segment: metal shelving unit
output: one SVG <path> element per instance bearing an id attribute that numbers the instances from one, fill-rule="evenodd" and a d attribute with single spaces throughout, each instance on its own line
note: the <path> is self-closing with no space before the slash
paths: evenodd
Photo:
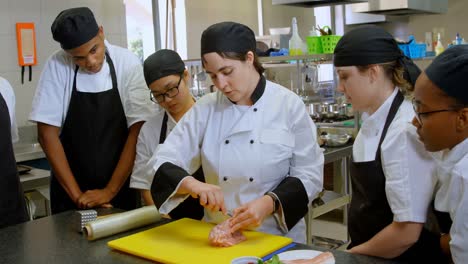
<path id="1" fill-rule="evenodd" d="M 333 54 L 312 54 L 314 55 L 309 55 L 289 56 L 284 56 L 264 57 L 260 57 L 259 60 L 262 63 L 276 63 L 290 61 L 306 61 L 327 62 L 331 62 L 333 59 Z"/>

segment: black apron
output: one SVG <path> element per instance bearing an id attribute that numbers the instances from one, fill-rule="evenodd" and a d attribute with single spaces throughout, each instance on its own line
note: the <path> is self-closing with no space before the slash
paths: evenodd
<path id="1" fill-rule="evenodd" d="M 1 93 L 0 94 L 0 228 L 24 222 L 28 220 L 28 214 L 26 208 L 22 187 L 19 180 L 13 149 L 11 133 L 11 122 L 7 105 Z"/>
<path id="2" fill-rule="evenodd" d="M 198 198 L 194 198 L 190 196 L 169 213 L 170 218 L 175 220 L 183 218 L 190 218 L 198 220 L 202 219 L 204 215 L 204 208 L 200 204 Z M 166 138 L 167 132 L 167 128 L 168 116 L 166 111 L 163 118 L 160 134 L 159 144 L 163 144 Z M 204 174 L 201 166 L 192 176 L 196 179 L 202 182 L 205 182 Z"/>
<path id="3" fill-rule="evenodd" d="M 348 249 L 366 242 L 387 226 L 393 222 L 393 214 L 387 200 L 385 190 L 385 181 L 386 181 L 381 162 L 381 145 L 386 135 L 387 131 L 397 112 L 404 99 L 404 97 L 399 91 L 392 104 L 384 126 L 377 150 L 375 160 L 366 162 L 351 162 L 352 197 L 348 214 L 349 219 L 348 226 L 348 230 L 351 238 L 351 242 Z M 423 228 L 418 242 L 397 258 L 397 260 L 413 263 L 442 263 L 443 257 L 439 242 L 439 236 Z"/>
<path id="4" fill-rule="evenodd" d="M 79 67 L 76 66 L 73 83 L 72 93 L 66 118 L 60 135 L 60 139 L 72 172 L 82 192 L 94 189 L 103 189 L 108 184 L 117 165 L 128 136 L 127 121 L 118 90 L 115 68 L 109 55 L 106 51 L 106 62 L 108 63 L 112 80 L 112 89 L 96 93 L 79 92 L 76 88 L 76 78 Z M 51 210 L 53 214 L 72 209 L 77 209 L 77 207 L 52 173 L 50 190 L 51 200 Z M 129 210 L 137 208 L 139 204 L 139 193 L 134 189 L 129 188 L 129 177 L 118 193 L 110 202 L 114 207 Z"/>

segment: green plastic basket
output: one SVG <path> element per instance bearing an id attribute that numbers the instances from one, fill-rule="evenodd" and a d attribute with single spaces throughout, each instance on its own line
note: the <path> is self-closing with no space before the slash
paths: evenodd
<path id="1" fill-rule="evenodd" d="M 308 54 L 322 54 L 323 52 L 321 40 L 319 36 L 307 36 L 306 39 L 308 51 Z"/>
<path id="2" fill-rule="evenodd" d="M 336 46 L 341 37 L 342 36 L 334 35 L 326 35 L 320 37 L 323 51 L 323 53 L 333 53 Z"/>

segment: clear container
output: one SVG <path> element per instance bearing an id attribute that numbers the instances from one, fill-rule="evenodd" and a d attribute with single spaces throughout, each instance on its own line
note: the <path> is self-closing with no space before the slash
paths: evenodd
<path id="1" fill-rule="evenodd" d="M 289 55 L 292 56 L 301 55 L 303 54 L 304 44 L 298 33 L 297 21 L 296 17 L 292 17 L 292 33 L 291 37 L 289 41 Z"/>

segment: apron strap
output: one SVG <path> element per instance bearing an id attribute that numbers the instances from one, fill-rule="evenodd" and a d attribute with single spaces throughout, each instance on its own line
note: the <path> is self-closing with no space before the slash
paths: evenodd
<path id="1" fill-rule="evenodd" d="M 376 152 L 376 156 L 375 160 L 379 159 L 380 161 L 381 157 L 381 144 L 382 144 L 387 132 L 390 125 L 397 113 L 399 108 L 403 102 L 404 101 L 404 97 L 400 90 L 399 92 L 398 90 L 397 94 L 392 103 L 382 132 L 381 137 L 379 141 L 378 148 Z"/>
<path id="2" fill-rule="evenodd" d="M 168 115 L 166 111 L 164 114 L 164 115 L 161 127 L 159 142 L 159 144 L 165 143 L 164 142 L 166 138 L 167 130 Z"/>

